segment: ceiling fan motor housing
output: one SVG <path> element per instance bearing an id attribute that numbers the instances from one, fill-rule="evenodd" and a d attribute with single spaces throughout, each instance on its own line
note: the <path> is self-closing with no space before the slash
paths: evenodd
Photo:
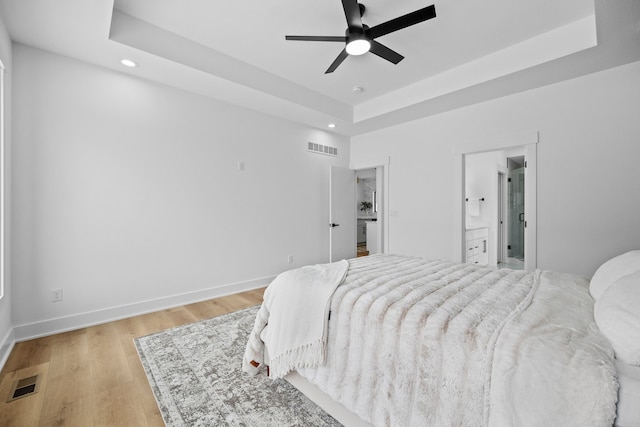
<path id="1" fill-rule="evenodd" d="M 346 50 L 349 55 L 361 55 L 369 51 L 371 47 L 371 39 L 367 33 L 368 28 L 365 24 L 362 28 L 355 28 L 347 29 L 345 33 L 347 38 L 346 45 Z"/>

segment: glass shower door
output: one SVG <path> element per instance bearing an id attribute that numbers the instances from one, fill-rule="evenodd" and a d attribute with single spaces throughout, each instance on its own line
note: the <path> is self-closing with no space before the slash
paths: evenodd
<path id="1" fill-rule="evenodd" d="M 524 261 L 524 230 L 525 226 L 524 209 L 524 195 L 525 183 L 524 167 L 518 167 L 514 169 L 509 168 L 508 193 L 508 220 L 509 224 L 508 231 L 508 257 Z"/>

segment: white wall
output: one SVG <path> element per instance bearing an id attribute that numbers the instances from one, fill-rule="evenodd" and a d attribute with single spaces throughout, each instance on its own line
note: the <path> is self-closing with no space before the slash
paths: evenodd
<path id="1" fill-rule="evenodd" d="M 172 297 L 187 293 L 191 299 L 267 284 L 274 275 L 296 266 L 328 261 L 328 173 L 331 164 L 348 166 L 348 139 L 52 54 L 17 44 L 14 48 L 14 223 L 13 319 L 19 338 L 77 326 L 79 322 L 89 322 L 182 301 Z M 307 140 L 337 147 L 342 156 L 335 158 L 307 152 Z M 50 303 L 51 289 L 64 288 L 63 302 Z M 162 299 L 160 304 L 145 305 L 146 300 Z M 294 264 L 287 264 L 287 255 L 294 255 Z M 102 310 L 106 311 L 98 316 L 83 316 Z M 242 160 L 246 171 L 237 171 Z"/>
<path id="2" fill-rule="evenodd" d="M 490 138 L 539 130 L 537 187 L 538 225 L 538 267 L 590 276 L 603 261 L 617 254 L 640 247 L 640 180 L 637 175 L 640 152 L 640 61 L 631 64 L 534 90 L 490 101 L 352 138 L 351 145 L 352 162 L 390 156 L 389 197 L 389 242 L 390 252 L 451 259 L 454 245 L 453 199 L 453 147 L 457 144 L 467 145 Z"/>
<path id="3" fill-rule="evenodd" d="M 10 242 L 11 236 L 9 224 L 11 219 L 10 214 L 11 205 L 10 190 L 10 166 L 11 146 L 11 86 L 13 70 L 12 67 L 12 56 L 11 41 L 3 21 L 0 17 L 0 59 L 5 67 L 5 85 L 4 102 L 5 124 L 5 163 L 2 168 L 5 173 L 5 225 L 5 255 L 5 283 L 4 296 L 0 301 L 0 369 L 3 365 L 5 360 L 8 356 L 13 344 L 13 331 L 11 319 L 11 311 L 12 289 L 10 277 L 10 255 L 11 246 Z"/>

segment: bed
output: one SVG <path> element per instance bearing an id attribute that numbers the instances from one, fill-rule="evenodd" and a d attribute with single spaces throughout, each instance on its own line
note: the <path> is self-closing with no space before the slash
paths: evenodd
<path id="1" fill-rule="evenodd" d="M 640 307 L 637 297 L 640 281 L 640 251 L 633 251 L 622 261 L 614 259 L 602 266 L 591 281 L 579 276 L 548 271 L 527 272 L 384 254 L 298 269 L 280 276 L 268 287 L 243 357 L 243 369 L 253 376 L 268 366 L 273 379 L 290 375 L 295 384 L 308 384 L 364 423 L 373 426 L 484 425 L 570 425 L 583 426 L 638 425 L 640 401 L 640 370 L 635 347 L 640 345 L 640 336 L 635 336 L 640 322 L 628 308 Z"/>

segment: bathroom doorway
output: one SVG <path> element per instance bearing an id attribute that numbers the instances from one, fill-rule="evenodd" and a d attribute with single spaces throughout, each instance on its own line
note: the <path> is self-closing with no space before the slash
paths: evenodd
<path id="1" fill-rule="evenodd" d="M 501 239 L 506 247 L 508 227 L 504 227 L 503 232 L 500 236 L 499 194 L 507 192 L 507 182 L 501 188 L 495 174 L 507 174 L 506 159 L 523 156 L 524 160 L 522 175 L 527 178 L 521 184 L 527 189 L 521 193 L 523 212 L 517 212 L 517 222 L 521 220 L 524 228 L 522 246 L 524 254 L 523 270 L 534 271 L 537 266 L 536 219 L 537 169 L 537 147 L 539 136 L 537 131 L 527 131 L 522 133 L 486 138 L 454 147 L 454 192 L 455 196 L 454 215 L 454 260 L 467 261 L 467 231 L 470 219 L 476 222 L 488 223 L 489 228 L 488 239 L 488 265 L 496 265 L 500 262 L 499 254 L 503 253 L 508 259 L 507 249 L 500 251 Z M 489 180 L 491 188 L 475 188 L 472 176 L 467 179 L 467 174 L 474 174 L 465 167 L 480 153 L 504 152 L 503 160 L 494 163 Z M 479 210 L 474 206 L 466 206 L 476 198 L 480 198 Z M 509 220 L 506 211 L 501 218 Z M 504 198 L 504 206 L 507 207 L 506 193 Z M 486 218 L 482 212 L 490 213 Z M 495 193 L 490 193 L 495 187 Z M 481 216 L 473 215 L 479 212 Z"/>
<path id="2" fill-rule="evenodd" d="M 365 256 L 379 252 L 378 243 L 380 234 L 378 220 L 379 211 L 377 170 L 374 168 L 356 170 L 356 210 L 357 230 L 356 249 L 357 257 Z"/>
<path id="3" fill-rule="evenodd" d="M 465 155 L 465 256 L 464 261 L 471 264 L 488 265 L 521 270 L 525 269 L 526 237 L 525 199 L 527 198 L 525 191 L 528 185 L 525 180 L 526 170 L 526 157 L 523 149 L 505 149 Z"/>

